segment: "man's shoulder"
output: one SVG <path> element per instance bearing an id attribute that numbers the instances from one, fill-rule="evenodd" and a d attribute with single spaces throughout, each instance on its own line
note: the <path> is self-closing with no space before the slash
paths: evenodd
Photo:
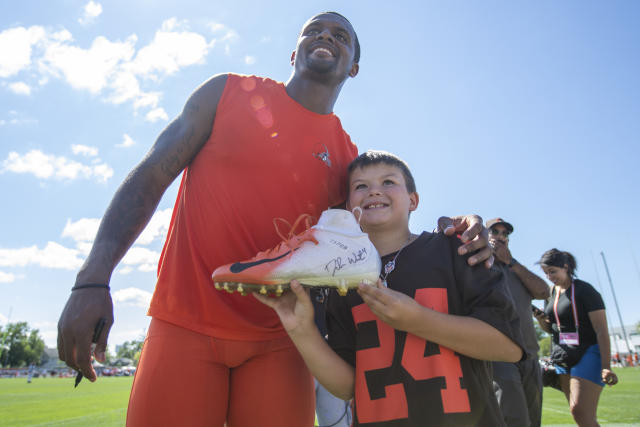
<path id="1" fill-rule="evenodd" d="M 229 72 L 226 74 L 228 81 L 236 83 L 240 85 L 242 89 L 248 91 L 252 91 L 259 87 L 273 87 L 282 86 L 285 84 L 270 78 L 261 76 Z"/>

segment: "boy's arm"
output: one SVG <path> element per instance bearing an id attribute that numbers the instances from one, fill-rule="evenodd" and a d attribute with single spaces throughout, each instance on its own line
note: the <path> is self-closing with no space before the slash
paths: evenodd
<path id="1" fill-rule="evenodd" d="M 297 281 L 291 281 L 291 288 L 292 292 L 288 292 L 278 298 L 268 297 L 254 293 L 255 298 L 274 309 L 278 315 L 282 324 L 304 360 L 312 374 L 330 393 L 344 400 L 352 399 L 354 393 L 355 373 L 353 367 L 346 362 L 332 350 L 320 333 L 314 322 L 313 305 L 308 294 Z"/>
<path id="2" fill-rule="evenodd" d="M 522 349 L 504 334 L 497 329 L 483 321 L 475 318 L 441 313 L 423 306 L 405 294 L 383 287 L 379 281 L 376 286 L 360 285 L 358 292 L 374 314 L 386 323 L 396 329 L 405 331 L 429 341 L 439 344 L 466 356 L 481 360 L 516 362 L 522 358 Z"/>

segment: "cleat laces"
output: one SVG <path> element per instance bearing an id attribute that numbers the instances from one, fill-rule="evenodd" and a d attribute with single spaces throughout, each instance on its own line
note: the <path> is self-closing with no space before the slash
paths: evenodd
<path id="1" fill-rule="evenodd" d="M 281 242 L 273 248 L 264 251 L 257 254 L 256 258 L 267 257 L 272 254 L 279 253 L 285 246 L 290 250 L 288 257 L 291 257 L 295 249 L 299 248 L 305 241 L 312 241 L 316 246 L 319 242 L 313 235 L 313 233 L 309 232 L 315 219 L 313 216 L 305 213 L 300 215 L 292 225 L 286 220 L 282 218 L 274 218 L 273 222 L 276 232 L 281 239 Z M 284 234 L 280 229 L 280 224 L 286 225 L 289 229 L 288 233 Z M 305 228 L 300 234 L 295 234 L 296 231 L 302 223 L 304 223 Z"/>

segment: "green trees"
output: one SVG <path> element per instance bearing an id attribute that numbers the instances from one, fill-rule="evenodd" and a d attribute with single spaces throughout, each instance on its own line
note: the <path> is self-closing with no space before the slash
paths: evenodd
<path id="1" fill-rule="evenodd" d="M 537 337 L 539 346 L 539 357 L 549 356 L 551 343 L 550 340 L 550 335 L 543 331 L 540 327 L 537 321 L 534 320 L 534 325 L 536 332 Z"/>
<path id="2" fill-rule="evenodd" d="M 144 338 L 139 340 L 125 341 L 121 346 L 116 346 L 117 350 L 116 355 L 117 358 L 125 358 L 130 359 L 137 365 L 140 355 L 141 350 L 144 342 Z"/>
<path id="3" fill-rule="evenodd" d="M 45 345 L 43 340 L 40 336 L 38 330 L 29 328 L 27 322 L 19 322 L 15 323 L 9 323 L 3 327 L 0 327 L 0 365 L 4 367 L 20 367 L 27 366 L 33 363 L 37 365 L 42 363 L 44 354 Z"/>

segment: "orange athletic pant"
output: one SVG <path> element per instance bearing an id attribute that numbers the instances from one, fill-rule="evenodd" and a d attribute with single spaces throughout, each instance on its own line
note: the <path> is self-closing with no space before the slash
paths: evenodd
<path id="1" fill-rule="evenodd" d="M 197 333 L 157 319 L 152 318 L 131 391 L 127 415 L 127 427 L 150 426 L 202 426 L 221 427 L 225 425 L 229 427 L 305 427 L 314 425 L 314 383 L 311 375 L 298 352 L 288 337 L 269 341 L 251 342 L 218 339 Z"/>

